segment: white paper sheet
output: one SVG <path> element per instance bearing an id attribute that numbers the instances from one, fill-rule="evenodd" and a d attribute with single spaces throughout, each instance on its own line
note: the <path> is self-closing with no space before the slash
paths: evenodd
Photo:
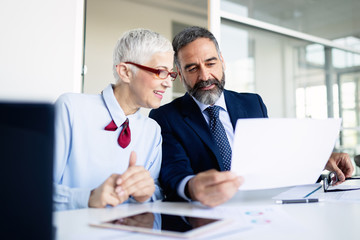
<path id="1" fill-rule="evenodd" d="M 332 151 L 339 133 L 341 119 L 325 119 L 321 120 L 309 119 L 239 119 L 236 126 L 233 147 L 231 170 L 237 174 L 244 177 L 245 181 L 239 190 L 249 190 L 275 188 L 289 186 L 311 184 L 315 183 L 322 171 Z"/>
<path id="2" fill-rule="evenodd" d="M 314 184 L 312 184 L 306 185 L 296 186 L 289 189 L 273 197 L 272 199 L 277 200 L 295 199 L 310 198 L 314 198 L 314 194 L 318 191 L 319 191 L 323 192 L 322 188 L 322 184 L 318 183 Z"/>
<path id="3" fill-rule="evenodd" d="M 280 235 L 285 236 L 292 234 L 300 233 L 305 231 L 304 226 L 298 221 L 292 217 L 279 206 L 274 205 L 266 206 L 257 206 L 220 206 L 213 208 L 193 209 L 193 215 L 205 217 L 216 216 L 222 218 L 229 218 L 235 220 L 234 224 L 223 230 L 220 234 L 213 235 L 210 237 L 200 239 L 263 239 L 258 237 L 256 237 L 260 232 L 262 237 L 268 235 L 273 237 L 280 233 Z"/>

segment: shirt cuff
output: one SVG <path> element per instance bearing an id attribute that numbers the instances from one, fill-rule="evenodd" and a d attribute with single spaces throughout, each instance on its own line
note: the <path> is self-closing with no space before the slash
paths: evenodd
<path id="1" fill-rule="evenodd" d="M 85 189 L 75 188 L 71 196 L 73 205 L 71 208 L 88 208 L 89 206 L 89 200 L 91 192 L 91 189 Z"/>
<path id="2" fill-rule="evenodd" d="M 54 184 L 54 194 L 53 192 L 54 210 L 56 211 L 63 210 L 67 210 L 81 208 L 87 208 L 91 190 L 90 189 L 70 188 L 68 186 L 62 185 Z"/>
<path id="3" fill-rule="evenodd" d="M 177 189 L 177 192 L 179 196 L 188 201 L 192 201 L 191 199 L 186 196 L 185 191 L 185 187 L 188 181 L 196 175 L 190 175 L 186 177 L 180 182 L 180 183 Z"/>

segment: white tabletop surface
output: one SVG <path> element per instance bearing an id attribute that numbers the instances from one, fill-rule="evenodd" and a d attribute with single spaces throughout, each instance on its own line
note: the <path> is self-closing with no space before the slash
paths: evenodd
<path id="1" fill-rule="evenodd" d="M 235 225 L 231 228 L 225 228 L 221 231 L 210 233 L 205 237 L 199 239 L 307 239 L 345 240 L 354 239 L 360 239 L 360 202 L 327 202 L 296 204 L 276 204 L 272 197 L 286 190 L 286 188 L 279 189 L 239 192 L 236 196 L 228 202 L 214 209 L 206 209 L 197 203 L 181 203 L 159 202 L 144 204 L 131 204 L 121 205 L 115 208 L 95 209 L 85 209 L 54 212 L 54 222 L 56 229 L 56 240 L 83 239 L 170 239 L 171 238 L 135 233 L 117 230 L 98 228 L 89 226 L 89 223 L 114 219 L 123 216 L 144 210 L 153 210 L 165 213 L 178 213 L 192 215 L 201 215 L 218 211 L 220 214 L 212 217 L 219 217 L 229 211 L 229 217 L 237 219 L 236 212 L 240 212 L 249 209 L 249 211 L 256 209 L 273 211 L 273 223 L 263 226 L 256 225 L 252 226 L 248 223 L 244 225 L 245 227 L 240 226 L 244 221 L 239 221 L 239 226 Z"/>

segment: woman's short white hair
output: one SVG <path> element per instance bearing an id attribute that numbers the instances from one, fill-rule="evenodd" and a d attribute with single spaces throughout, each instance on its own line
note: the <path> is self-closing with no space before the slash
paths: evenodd
<path id="1" fill-rule="evenodd" d="M 120 79 L 115 66 L 121 62 L 125 62 L 130 61 L 139 64 L 143 64 L 150 60 L 152 56 L 156 53 L 169 52 L 173 52 L 173 47 L 169 40 L 164 37 L 158 33 L 152 31 L 147 29 L 135 29 L 125 32 L 122 36 L 117 42 L 114 49 L 113 56 L 113 74 L 117 82 Z M 134 66 L 130 66 L 135 74 L 137 70 Z"/>

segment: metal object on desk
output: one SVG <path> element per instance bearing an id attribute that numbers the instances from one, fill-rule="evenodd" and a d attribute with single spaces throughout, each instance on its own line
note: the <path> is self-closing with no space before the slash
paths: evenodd
<path id="1" fill-rule="evenodd" d="M 355 175 L 360 175 L 360 155 L 356 155 L 354 156 L 355 170 Z"/>
<path id="2" fill-rule="evenodd" d="M 360 155 L 356 155 L 354 158 L 354 161 L 357 167 L 360 167 Z"/>
<path id="3" fill-rule="evenodd" d="M 335 185 L 336 182 L 338 182 L 338 178 L 336 173 L 335 172 L 331 172 L 327 175 L 322 176 L 323 180 L 323 186 L 324 192 L 327 192 L 331 190 L 328 190 L 329 187 Z"/>
<path id="4" fill-rule="evenodd" d="M 336 172 L 331 172 L 327 175 L 324 175 L 322 176 L 323 180 L 323 186 L 324 192 L 330 192 L 347 191 L 356 190 L 360 190 L 360 188 L 356 188 L 340 189 L 329 189 L 330 186 L 334 186 L 339 180 L 337 175 Z M 359 180 L 360 178 L 360 177 L 349 177 L 344 180 Z"/>

